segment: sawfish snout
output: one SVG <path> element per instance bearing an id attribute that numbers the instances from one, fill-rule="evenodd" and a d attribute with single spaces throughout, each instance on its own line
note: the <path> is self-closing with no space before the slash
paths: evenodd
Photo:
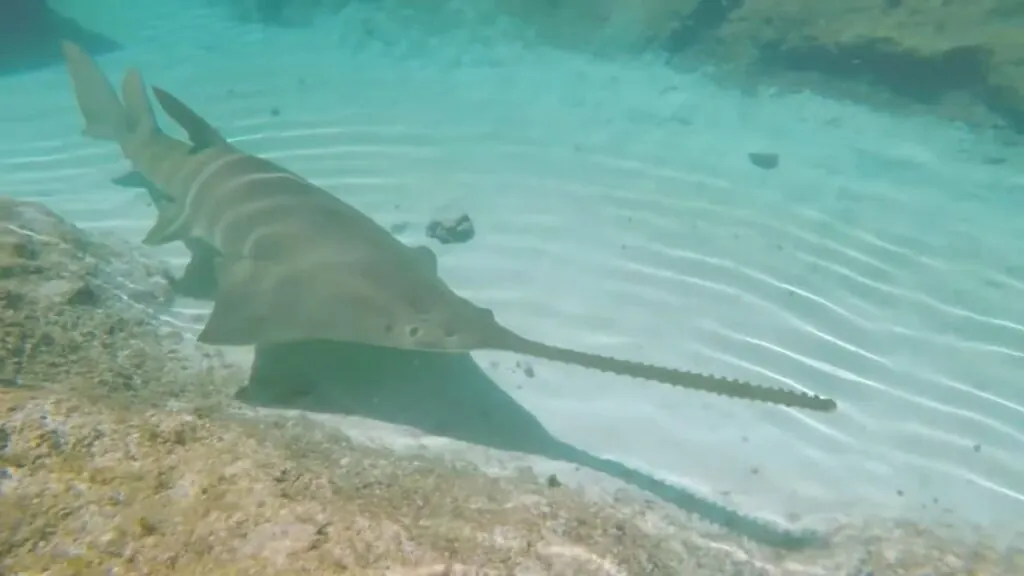
<path id="1" fill-rule="evenodd" d="M 389 322 L 384 327 L 386 335 L 402 348 L 444 351 L 467 351 L 488 345 L 488 336 L 492 334 L 497 326 L 493 312 L 465 300 L 465 305 L 455 307 L 445 315 L 426 314 L 419 315 L 402 322 Z"/>

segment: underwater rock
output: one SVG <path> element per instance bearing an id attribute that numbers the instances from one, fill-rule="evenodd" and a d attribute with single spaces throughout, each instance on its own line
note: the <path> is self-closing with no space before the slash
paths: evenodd
<path id="1" fill-rule="evenodd" d="M 8 469 L 10 478 L 0 480 L 0 572 L 38 574 L 71 566 L 90 567 L 89 572 L 164 575 L 210 573 L 266 575 L 381 574 L 668 574 L 684 561 L 667 539 L 649 535 L 639 526 L 644 513 L 635 509 L 633 519 L 609 506 L 596 507 L 568 490 L 551 491 L 539 483 L 491 478 L 432 459 L 398 458 L 386 451 L 356 446 L 339 437 L 328 438 L 299 424 L 244 422 L 182 410 L 116 408 L 61 395 L 41 397 L 22 392 L 0 392 L 0 426 L 9 433 L 7 449 L 0 453 L 0 470 Z M 60 437 L 60 442 L 39 440 Z"/>
<path id="2" fill-rule="evenodd" d="M 84 28 L 74 20 L 60 14 L 49 6 L 45 0 L 3 0 L 0 4 L 0 74 L 29 71 L 62 62 L 59 40 L 68 40 L 80 45 L 91 54 L 100 55 L 122 49 L 119 43 L 98 33 Z"/>
<path id="3" fill-rule="evenodd" d="M 844 0 L 840 2 L 820 2 L 813 0 L 768 0 L 742 3 L 701 46 L 701 52 L 722 63 L 738 65 L 739 74 L 768 73 L 764 80 L 833 93 L 861 100 L 866 99 L 863 89 L 845 89 L 841 86 L 824 87 L 807 74 L 847 81 L 844 85 L 873 84 L 900 98 L 929 106 L 932 113 L 974 123 L 979 121 L 977 108 L 984 109 L 1017 131 L 1024 131 L 1024 48 L 1019 40 L 1024 24 L 1024 10 L 1019 0 L 979 0 L 975 2 L 935 2 L 931 0 Z M 805 73 L 788 77 L 773 75 L 771 71 Z"/>
<path id="4" fill-rule="evenodd" d="M 0 198 L 0 387 L 49 387 L 85 381 L 96 374 L 95 367 L 98 361 L 111 361 L 116 369 L 95 385 L 133 388 L 142 368 L 127 361 L 137 350 L 163 349 L 163 336 L 151 329 L 171 297 L 162 268 L 137 256 L 126 246 L 119 247 L 115 241 L 105 243 L 82 231 L 40 204 Z"/>
<path id="5" fill-rule="evenodd" d="M 619 3 L 597 23 L 581 16 L 563 27 L 591 29 L 576 32 L 576 48 L 590 50 L 594 46 L 590 37 L 619 20 L 632 24 L 617 30 L 635 37 L 620 44 L 665 50 L 689 66 L 695 61 L 714 61 L 726 80 L 811 90 L 889 108 L 902 102 L 926 106 L 927 112 L 974 124 L 990 124 L 992 120 L 1024 133 L 1024 46 L 1019 39 L 1024 28 L 1024 5 L 1018 0 L 980 0 L 969 2 L 922 0 L 845 0 L 834 2 L 811 0 L 682 0 L 644 0 L 631 3 Z M 555 3 L 503 0 L 498 4 L 544 30 L 544 21 L 557 20 L 562 13 L 583 15 L 600 10 L 604 2 L 584 11 L 573 1 Z M 878 92 L 888 92 L 894 99 L 879 97 Z"/>
<path id="6" fill-rule="evenodd" d="M 171 296 L 163 268 L 136 255 L 127 244 L 114 239 L 103 241 L 83 231 L 41 204 L 0 197 L 0 289 L 8 297 L 18 294 L 44 305 L 80 305 L 122 308 L 127 315 L 139 316 L 141 311 L 167 302 Z"/>
<path id="7" fill-rule="evenodd" d="M 468 214 L 463 213 L 456 217 L 444 219 L 435 219 L 428 223 L 426 227 L 426 235 L 431 238 L 435 239 L 442 244 L 467 243 L 475 237 L 475 228 Z"/>

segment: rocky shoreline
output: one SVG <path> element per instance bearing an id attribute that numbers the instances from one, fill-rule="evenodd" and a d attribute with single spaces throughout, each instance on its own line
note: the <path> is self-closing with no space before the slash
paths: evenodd
<path id="1" fill-rule="evenodd" d="M 946 538 L 933 530 L 911 525 L 850 526 L 832 531 L 826 546 L 787 552 L 711 531 L 661 503 L 629 493 L 598 501 L 573 488 L 539 478 L 528 470 L 517 476 L 493 477 L 470 463 L 455 463 L 427 454 L 409 455 L 353 442 L 339 432 L 305 419 L 261 416 L 240 411 L 232 395 L 246 384 L 247 372 L 213 352 L 199 350 L 164 321 L 173 300 L 164 270 L 116 239 L 106 242 L 80 230 L 39 204 L 0 199 L 0 301 L 3 380 L 0 384 L 0 574 L 366 574 L 415 575 L 470 574 L 695 576 L 793 574 L 893 575 L 948 574 L 1000 575 L 1024 572 L 1024 552 Z"/>

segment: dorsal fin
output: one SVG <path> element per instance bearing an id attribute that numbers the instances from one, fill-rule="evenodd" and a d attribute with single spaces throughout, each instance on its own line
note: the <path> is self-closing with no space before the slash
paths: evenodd
<path id="1" fill-rule="evenodd" d="M 178 98 L 159 87 L 153 86 L 152 90 L 158 102 L 164 111 L 187 132 L 190 141 L 193 145 L 191 152 L 195 153 L 211 147 L 228 144 L 227 140 L 207 121 Z"/>

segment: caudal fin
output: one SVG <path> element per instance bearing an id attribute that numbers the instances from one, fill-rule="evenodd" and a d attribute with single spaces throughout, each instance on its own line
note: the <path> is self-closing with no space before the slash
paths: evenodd
<path id="1" fill-rule="evenodd" d="M 77 45 L 68 41 L 62 41 L 61 48 L 72 83 L 78 106 L 85 122 L 84 134 L 90 137 L 103 140 L 123 141 L 129 133 L 129 126 L 124 107 L 110 82 L 94 60 Z"/>

